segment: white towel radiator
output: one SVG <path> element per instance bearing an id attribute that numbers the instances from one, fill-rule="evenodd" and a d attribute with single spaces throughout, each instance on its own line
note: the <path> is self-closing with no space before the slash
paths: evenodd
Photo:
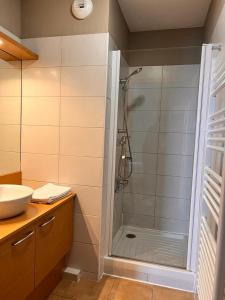
<path id="1" fill-rule="evenodd" d="M 199 250 L 198 279 L 197 287 L 199 300 L 222 300 L 224 296 L 225 266 L 225 50 L 218 51 L 218 46 L 208 45 L 203 48 L 203 56 L 205 56 L 204 68 L 205 78 L 203 96 L 201 97 L 206 97 L 204 102 L 208 107 L 206 132 L 205 132 L 204 153 L 201 188 L 202 192 L 201 215 L 200 243 Z M 216 51 L 213 50 L 215 47 Z"/>

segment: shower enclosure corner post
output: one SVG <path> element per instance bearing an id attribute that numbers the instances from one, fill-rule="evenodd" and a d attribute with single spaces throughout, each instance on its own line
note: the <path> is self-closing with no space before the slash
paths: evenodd
<path id="1" fill-rule="evenodd" d="M 107 214 L 106 219 L 109 220 L 107 224 L 106 233 L 106 242 L 105 240 L 106 245 L 107 255 L 109 256 L 111 255 L 112 243 L 113 219 L 114 201 L 115 179 L 115 164 L 116 154 L 117 132 L 117 128 L 118 106 L 119 88 L 120 70 L 120 60 L 121 50 L 111 51 L 112 59 L 111 82 L 109 83 L 111 86 L 111 92 L 110 97 L 111 101 L 110 122 L 110 128 L 109 147 L 109 151 L 108 155 L 109 159 L 109 164 L 107 178 L 108 178 L 107 187 Z"/>

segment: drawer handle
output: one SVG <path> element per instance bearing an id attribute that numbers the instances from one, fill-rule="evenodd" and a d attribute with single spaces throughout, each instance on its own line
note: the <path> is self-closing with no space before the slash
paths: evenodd
<path id="1" fill-rule="evenodd" d="M 18 246 L 19 245 L 28 239 L 32 236 L 33 236 L 34 232 L 35 231 L 32 231 L 30 232 L 23 238 L 16 242 L 11 245 L 14 246 Z"/>
<path id="2" fill-rule="evenodd" d="M 40 225 L 38 225 L 42 228 L 53 222 L 55 220 L 55 216 L 52 216 L 49 220 L 44 223 Z"/>

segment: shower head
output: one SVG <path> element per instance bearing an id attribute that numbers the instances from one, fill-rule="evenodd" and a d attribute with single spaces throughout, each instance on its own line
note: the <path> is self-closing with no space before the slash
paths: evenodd
<path id="1" fill-rule="evenodd" d="M 136 69 L 124 79 L 120 79 L 120 83 L 124 83 L 126 86 L 126 84 L 131 77 L 135 75 L 136 75 L 142 71 L 142 67 Z"/>

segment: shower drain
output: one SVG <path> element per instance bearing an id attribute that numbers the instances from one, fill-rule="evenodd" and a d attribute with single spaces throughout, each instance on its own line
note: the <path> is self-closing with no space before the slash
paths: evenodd
<path id="1" fill-rule="evenodd" d="M 126 237 L 130 239 L 132 239 L 136 238 L 136 235 L 134 234 L 127 234 Z"/>

